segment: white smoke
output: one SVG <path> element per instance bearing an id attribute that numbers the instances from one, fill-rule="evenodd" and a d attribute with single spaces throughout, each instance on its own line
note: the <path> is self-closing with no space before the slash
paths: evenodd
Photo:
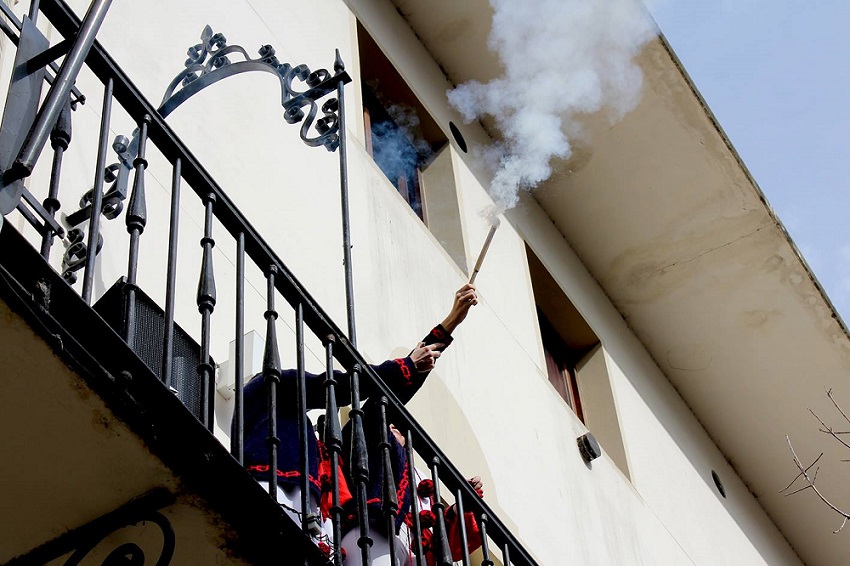
<path id="1" fill-rule="evenodd" d="M 448 93 L 450 103 L 469 121 L 488 115 L 493 117 L 505 140 L 483 151 L 483 155 L 496 171 L 489 191 L 498 208 L 491 215 L 517 205 L 519 190 L 530 190 L 549 177 L 553 158 L 568 159 L 571 154 L 571 138 L 580 130 L 578 116 L 606 109 L 615 122 L 637 105 L 642 85 L 642 72 L 633 60 L 644 44 L 656 35 L 657 27 L 639 0 L 489 0 L 495 12 L 488 47 L 498 53 L 504 67 L 504 75 L 485 84 L 474 81 L 463 84 Z"/>

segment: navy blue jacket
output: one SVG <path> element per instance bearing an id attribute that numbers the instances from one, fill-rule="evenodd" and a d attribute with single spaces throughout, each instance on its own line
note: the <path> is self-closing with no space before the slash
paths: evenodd
<path id="1" fill-rule="evenodd" d="M 270 481 L 268 441 L 269 425 L 267 385 L 261 374 L 256 374 L 243 388 L 244 416 L 244 466 L 257 480 Z M 277 406 L 277 435 L 280 441 L 277 457 L 277 477 L 280 484 L 301 485 L 301 479 L 297 403 L 297 370 L 287 369 L 282 372 L 276 394 Z M 389 360 L 371 368 L 389 385 L 408 380 L 405 376 L 415 372 L 412 360 L 408 357 L 395 360 Z M 326 400 L 325 373 L 315 374 L 305 372 L 307 410 L 324 408 Z M 318 445 L 308 416 L 307 425 L 311 427 L 307 434 L 309 479 L 311 487 L 317 498 L 321 497 L 321 486 L 318 470 Z M 339 406 L 350 405 L 350 382 L 346 373 L 335 371 L 336 384 L 335 395 Z"/>
<path id="2" fill-rule="evenodd" d="M 382 533 L 386 531 L 381 502 L 383 473 L 380 447 L 381 437 L 379 397 L 373 396 L 362 404 L 364 433 L 366 441 L 369 469 L 369 481 L 367 487 L 367 506 L 370 523 Z M 410 473 L 404 447 L 399 444 L 394 435 L 387 431 L 390 445 L 390 457 L 397 494 L 399 509 L 396 518 L 396 530 L 401 525 L 410 505 Z M 410 401 L 422 386 L 428 376 L 428 372 L 419 373 L 414 370 L 408 380 L 387 384 L 400 401 L 405 404 Z M 445 350 L 454 339 L 441 325 L 437 325 L 422 341 L 426 345 L 438 343 L 444 344 L 440 351 Z M 343 533 L 355 527 L 357 523 L 356 504 L 356 496 L 345 507 L 343 518 Z M 351 446 L 352 424 L 350 420 L 343 429 L 343 455 L 350 458 Z M 351 493 L 355 495 L 356 485 L 352 478 L 350 464 L 342 467 Z M 393 413 L 392 408 L 387 407 L 387 423 L 401 425 Z"/>

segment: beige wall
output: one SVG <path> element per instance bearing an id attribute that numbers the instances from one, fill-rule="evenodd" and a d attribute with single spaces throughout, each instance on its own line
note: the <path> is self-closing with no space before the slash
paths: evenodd
<path id="1" fill-rule="evenodd" d="M 798 559 L 536 202 L 529 199 L 503 221 L 477 282 L 482 301 L 457 333 L 457 340 L 410 408 L 466 474 L 483 473 L 489 498 L 542 564 L 752 565 L 800 564 Z M 169 117 L 170 122 L 267 241 L 341 327 L 345 327 L 337 155 L 302 145 L 296 127 L 284 123 L 273 77 L 244 75 L 216 84 Z M 357 80 L 347 88 L 352 231 L 359 343 L 373 361 L 410 348 L 448 309 L 453 291 L 465 282 L 465 273 L 413 213 L 373 163 L 364 148 Z M 249 50 L 271 42 L 283 61 L 331 67 L 336 46 L 356 78 L 355 20 L 341 0 L 214 2 L 114 3 L 99 39 L 155 104 L 206 23 Z M 527 243 L 601 339 L 611 396 L 617 411 L 624 452 L 613 460 L 608 454 L 588 466 L 580 459 L 574 439 L 587 431 L 547 382 L 525 253 Z M 349 0 L 350 5 L 448 135 L 449 119 L 460 126 L 471 148 L 488 142 L 478 125 L 464 125 L 444 101 L 449 84 L 392 7 L 379 0 Z M 171 168 L 153 153 L 148 175 L 149 223 L 142 242 L 142 287 L 163 304 Z M 75 141 L 67 157 L 65 209 L 91 184 L 101 90 L 89 76 L 78 81 L 90 101 L 75 115 Z M 203 215 L 195 197 L 183 186 L 178 320 L 197 337 L 199 329 L 193 293 L 197 283 Z M 459 232 L 475 255 L 488 229 L 479 212 L 490 203 L 484 188 L 489 178 L 474 160 L 450 146 L 458 192 Z M 233 243 L 220 236 L 215 255 L 219 300 L 214 313 L 213 353 L 218 361 L 226 360 L 233 335 Z M 106 243 L 97 279 L 99 293 L 125 272 L 127 237 L 122 218 L 104 223 Z M 264 283 L 259 273 L 250 272 L 248 286 L 246 329 L 263 333 Z M 284 364 L 293 364 L 292 314 L 281 306 L 280 338 Z M 324 355 L 314 340 L 308 346 L 308 369 L 320 369 Z M 112 133 L 129 134 L 134 126 L 118 111 Z M 720 499 L 711 480 L 712 468 L 722 477 L 729 498 Z M 619 457 L 628 462 L 630 481 L 614 463 Z M 46 156 L 32 183 L 46 180 Z"/>

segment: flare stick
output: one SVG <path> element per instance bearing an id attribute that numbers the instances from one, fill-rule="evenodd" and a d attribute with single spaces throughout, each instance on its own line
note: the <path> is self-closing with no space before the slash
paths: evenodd
<path id="1" fill-rule="evenodd" d="M 473 284 L 479 272 L 485 256 L 490 246 L 496 230 L 499 226 L 500 222 L 498 218 L 494 218 L 491 224 L 491 226 L 478 257 L 469 280 L 469 284 Z"/>

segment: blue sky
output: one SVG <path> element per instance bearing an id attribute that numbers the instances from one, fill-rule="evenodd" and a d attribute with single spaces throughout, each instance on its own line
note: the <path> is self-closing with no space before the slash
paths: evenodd
<path id="1" fill-rule="evenodd" d="M 850 324 L 850 140 L 850 0 L 663 0 L 651 12 L 734 145 L 843 318 Z"/>

